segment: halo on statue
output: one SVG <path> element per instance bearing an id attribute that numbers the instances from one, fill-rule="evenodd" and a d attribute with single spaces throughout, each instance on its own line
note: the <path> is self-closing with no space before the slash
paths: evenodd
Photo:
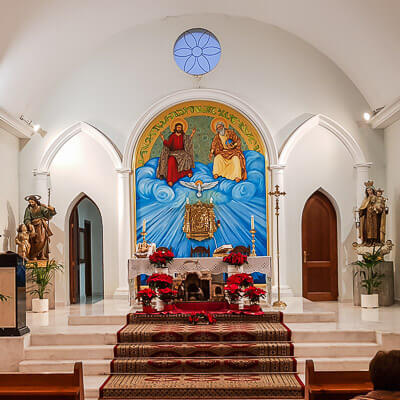
<path id="1" fill-rule="evenodd" d="M 24 197 L 25 201 L 29 201 L 29 199 L 33 197 L 38 201 L 42 198 L 41 197 L 40 195 L 29 195 Z"/>
<path id="2" fill-rule="evenodd" d="M 183 118 L 178 117 L 178 118 L 173 119 L 170 124 L 170 128 L 171 132 L 174 132 L 175 126 L 178 122 L 179 123 L 183 125 L 183 131 L 186 132 L 187 132 L 188 126 L 188 122 Z"/>
<path id="3" fill-rule="evenodd" d="M 224 126 L 224 127 L 226 130 L 229 126 L 229 124 L 227 120 L 223 117 L 215 117 L 211 122 L 210 127 L 213 133 L 215 134 L 216 132 L 216 127 L 219 122 L 222 122 Z"/>

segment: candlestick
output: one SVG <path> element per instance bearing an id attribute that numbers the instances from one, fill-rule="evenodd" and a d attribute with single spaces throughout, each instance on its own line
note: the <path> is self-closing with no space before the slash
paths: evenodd
<path id="1" fill-rule="evenodd" d="M 256 231 L 255 229 L 251 229 L 250 232 L 252 236 L 252 250 L 250 256 L 256 256 L 255 247 L 255 235 Z"/>
<path id="2" fill-rule="evenodd" d="M 146 219 L 143 219 L 143 226 L 142 229 L 144 233 L 146 230 Z"/>
<path id="3" fill-rule="evenodd" d="M 214 198 L 210 197 L 210 204 L 213 204 L 213 199 Z"/>
<path id="4" fill-rule="evenodd" d="M 255 229 L 254 222 L 254 215 L 252 215 L 251 218 L 251 229 L 254 230 Z"/>
<path id="5" fill-rule="evenodd" d="M 146 231 L 142 231 L 142 234 L 141 232 L 143 239 L 143 243 L 146 243 L 146 236 L 147 232 Z"/>
<path id="6" fill-rule="evenodd" d="M 189 204 L 189 198 L 187 196 L 186 200 L 186 204 Z"/>

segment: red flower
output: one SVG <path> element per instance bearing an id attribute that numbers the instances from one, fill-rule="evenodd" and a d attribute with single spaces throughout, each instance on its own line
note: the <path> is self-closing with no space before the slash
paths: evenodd
<path id="1" fill-rule="evenodd" d="M 252 284 L 253 284 L 253 279 L 251 275 L 244 273 L 237 273 L 239 274 L 235 274 L 228 278 L 227 283 L 228 285 L 233 284 L 235 284 L 239 286 L 243 286 L 246 287 Z"/>
<path id="2" fill-rule="evenodd" d="M 249 298 L 250 302 L 254 304 L 255 303 L 259 303 L 260 298 L 264 298 L 266 293 L 263 289 L 255 287 L 256 286 L 250 286 L 244 290 L 244 296 Z"/>
<path id="3" fill-rule="evenodd" d="M 172 286 L 173 280 L 172 276 L 165 274 L 152 274 L 148 279 L 147 281 L 149 285 L 152 289 L 156 288 L 161 289 Z"/>
<path id="4" fill-rule="evenodd" d="M 169 250 L 164 252 L 162 251 L 157 251 L 153 253 L 153 254 L 149 256 L 149 260 L 151 264 L 156 265 L 159 267 L 166 267 L 167 263 L 169 263 L 173 260 L 174 256 L 175 255 Z"/>
<path id="5" fill-rule="evenodd" d="M 240 296 L 241 289 L 239 285 L 233 283 L 224 287 L 224 289 L 226 292 L 226 293 L 230 300 L 230 302 L 237 301 Z"/>
<path id="6" fill-rule="evenodd" d="M 154 290 L 150 289 L 142 289 L 144 290 L 140 290 L 137 294 L 136 299 L 140 299 L 145 306 L 149 306 L 151 302 L 151 301 L 157 294 Z"/>
<path id="7" fill-rule="evenodd" d="M 231 253 L 223 258 L 223 262 L 225 262 L 231 265 L 235 265 L 240 266 L 246 263 L 248 263 L 247 260 L 247 255 L 245 255 L 241 253 Z"/>

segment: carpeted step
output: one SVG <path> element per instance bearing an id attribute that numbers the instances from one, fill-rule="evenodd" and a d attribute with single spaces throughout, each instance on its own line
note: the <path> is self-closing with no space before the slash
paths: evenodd
<path id="1" fill-rule="evenodd" d="M 250 342 L 259 341 L 263 342 L 268 341 L 290 341 L 291 337 L 291 332 L 283 323 L 259 322 L 219 322 L 214 325 L 190 325 L 187 323 L 150 323 L 145 322 L 141 323 L 128 324 L 118 332 L 118 343 L 125 343 L 148 342 Z"/>
<path id="2" fill-rule="evenodd" d="M 164 374 L 138 374 L 134 375 L 111 375 L 100 390 L 101 399 L 151 399 L 155 398 L 164 399 L 182 398 L 186 399 L 203 398 L 207 399 L 246 398 L 256 398 L 263 399 L 270 398 L 301 399 L 303 395 L 303 386 L 296 374 L 190 374 L 186 375 Z"/>
<path id="3" fill-rule="evenodd" d="M 114 356 L 117 358 L 126 358 L 130 357 L 134 358 L 145 357 L 169 357 L 173 358 L 186 357 L 247 357 L 256 357 L 260 356 L 269 357 L 273 356 L 277 357 L 288 356 L 294 356 L 293 343 L 280 341 L 278 342 L 210 342 L 206 343 L 197 342 L 187 343 L 183 342 L 169 343 L 146 343 L 118 344 L 114 349 Z"/>
<path id="4" fill-rule="evenodd" d="M 278 323 L 283 321 L 283 314 L 280 312 L 264 312 L 256 313 L 241 311 L 224 313 L 213 312 L 212 315 L 216 318 L 217 322 L 227 322 L 231 323 L 247 321 L 248 322 L 265 322 Z M 127 315 L 127 324 L 142 323 L 160 323 L 164 324 L 175 323 L 188 323 L 190 313 L 156 313 L 152 314 L 136 313 L 131 313 Z"/>
<path id="5" fill-rule="evenodd" d="M 190 358 L 183 357 L 179 358 L 129 358 L 125 359 L 121 358 L 113 360 L 111 364 L 111 372 L 119 374 L 127 373 L 132 374 L 161 373 L 236 373 L 245 371 L 247 373 L 296 372 L 297 366 L 296 360 L 292 357 L 244 357 L 224 358 L 220 357 L 216 358 L 208 357 Z"/>

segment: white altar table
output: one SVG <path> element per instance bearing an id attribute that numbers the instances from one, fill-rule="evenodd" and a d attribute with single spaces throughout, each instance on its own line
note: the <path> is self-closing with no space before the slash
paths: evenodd
<path id="1" fill-rule="evenodd" d="M 170 274 L 189 272 L 200 271 L 208 271 L 213 274 L 228 273 L 228 265 L 222 261 L 222 257 L 202 257 L 196 258 L 192 257 L 190 258 L 176 258 L 169 264 L 166 270 Z M 261 256 L 259 257 L 248 257 L 248 264 L 244 264 L 241 268 L 241 272 L 250 274 L 256 272 L 264 273 L 266 276 L 266 289 L 267 293 L 266 300 L 269 305 L 271 304 L 271 279 L 272 275 L 271 268 L 271 256 Z M 151 275 L 154 271 L 154 266 L 150 264 L 148 258 L 137 258 L 128 260 L 128 272 L 130 303 L 133 304 L 136 296 L 136 277 L 141 274 Z"/>

